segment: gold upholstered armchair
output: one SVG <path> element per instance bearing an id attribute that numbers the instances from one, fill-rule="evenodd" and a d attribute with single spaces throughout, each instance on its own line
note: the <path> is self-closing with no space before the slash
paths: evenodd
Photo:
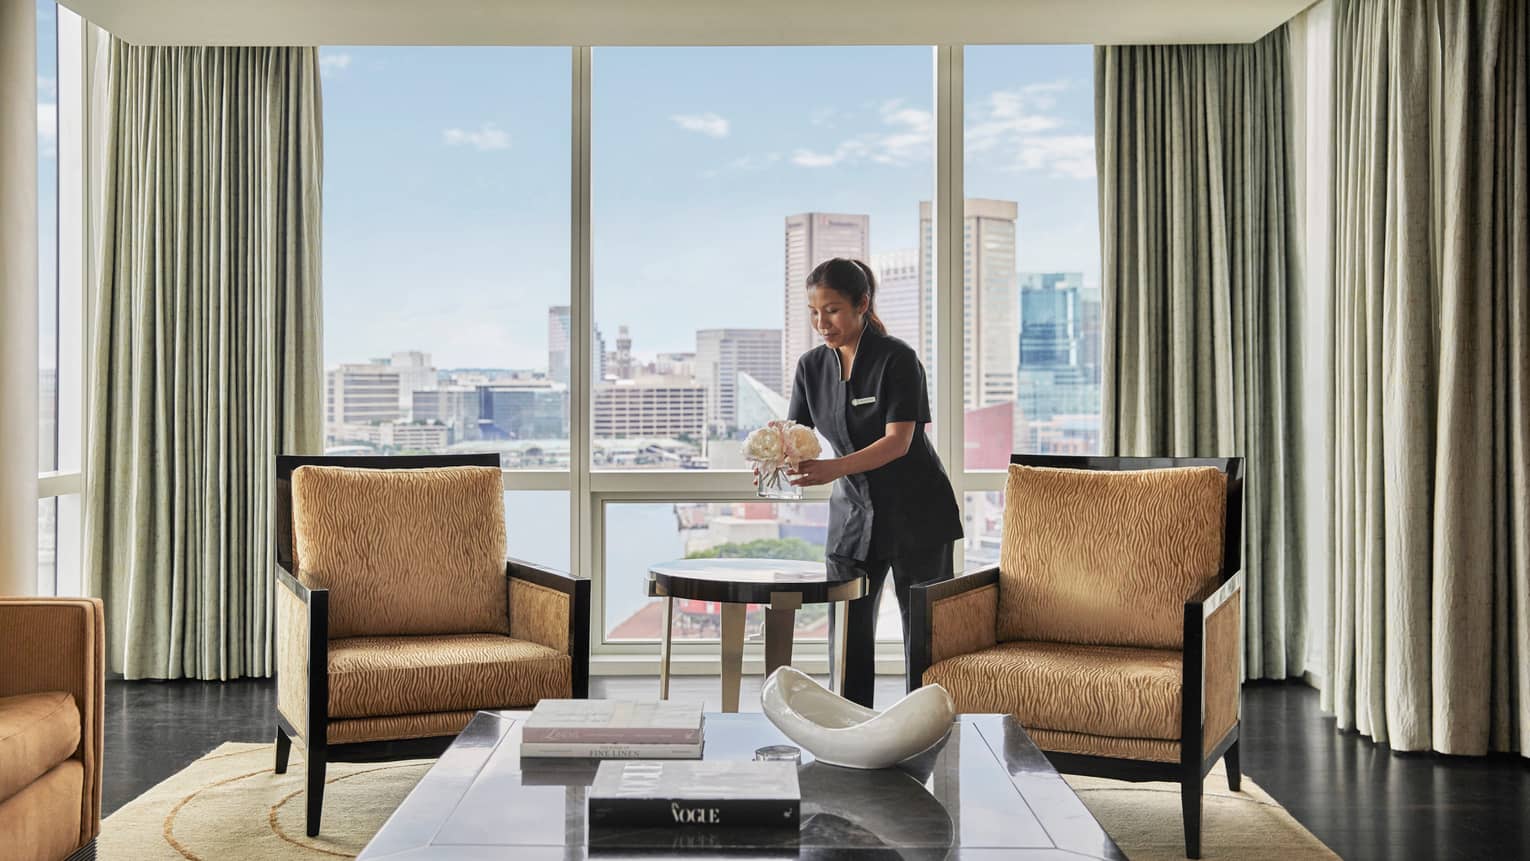
<path id="1" fill-rule="evenodd" d="M 1186 855 L 1198 859 L 1203 778 L 1225 756 L 1229 787 L 1236 792 L 1240 779 L 1238 751 L 1242 646 L 1240 549 L 1243 459 L 1072 457 L 1015 455 L 1008 471 L 1000 564 L 911 590 L 910 684 L 941 684 L 951 693 L 960 712 L 1012 713 L 1060 771 L 1129 780 L 1172 780 L 1181 783 Z"/>
<path id="2" fill-rule="evenodd" d="M 95 598 L 0 597 L 0 857 L 17 861 L 49 861 L 93 859 L 101 820 L 105 653 L 103 604 Z"/>
<path id="3" fill-rule="evenodd" d="M 507 558 L 502 478 L 497 454 L 399 457 L 279 457 L 277 464 L 276 548 L 277 716 L 275 771 L 284 774 L 294 740 L 302 747 L 306 763 L 307 834 L 318 835 L 327 763 L 359 744 L 454 736 L 480 709 L 528 708 L 543 699 L 588 696 L 589 580 Z"/>

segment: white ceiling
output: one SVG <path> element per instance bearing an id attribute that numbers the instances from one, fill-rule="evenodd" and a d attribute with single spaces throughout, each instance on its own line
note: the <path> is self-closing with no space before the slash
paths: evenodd
<path id="1" fill-rule="evenodd" d="M 399 44 L 416 45 L 722 45 L 823 44 L 1217 43 L 1254 41 L 1300 12 L 1314 0 L 60 0 L 64 5 L 129 42 L 144 44 L 279 45 Z"/>

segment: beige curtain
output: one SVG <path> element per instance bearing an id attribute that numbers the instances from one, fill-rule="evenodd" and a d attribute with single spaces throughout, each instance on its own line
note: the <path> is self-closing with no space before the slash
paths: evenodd
<path id="1" fill-rule="evenodd" d="M 226 678 L 271 674 L 272 483 L 276 453 L 315 451 L 321 442 L 320 264 L 321 118 L 316 48 L 141 48 L 112 40 L 106 77 L 103 163 L 89 361 L 84 505 L 87 583 L 107 604 L 110 669 L 130 678 Z"/>
<path id="2" fill-rule="evenodd" d="M 1469 754 L 1511 749 L 1530 755 L 1530 377 L 1530 158 L 1525 3 L 1514 0 L 1341 0 L 1335 4 L 1334 300 L 1335 352 L 1334 588 L 1329 671 L 1322 698 L 1342 728 L 1353 728 L 1397 749 Z"/>
<path id="3" fill-rule="evenodd" d="M 1295 370 L 1298 366 L 1295 233 L 1287 121 L 1287 36 L 1284 28 L 1251 45 L 1101 47 L 1096 52 L 1096 126 L 1102 242 L 1103 449 L 1113 455 L 1244 456 L 1246 463 L 1243 569 L 1246 573 L 1246 673 L 1253 677 L 1282 677 L 1304 673 L 1307 647 L 1297 514 L 1292 503 L 1297 494 Z"/>

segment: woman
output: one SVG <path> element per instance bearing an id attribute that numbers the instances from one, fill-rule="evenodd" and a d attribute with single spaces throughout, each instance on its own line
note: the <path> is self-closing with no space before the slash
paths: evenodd
<path id="1" fill-rule="evenodd" d="M 858 568 L 869 578 L 867 595 L 849 604 L 844 696 L 870 708 L 873 702 L 875 623 L 882 585 L 890 568 L 901 613 L 906 655 L 909 632 L 909 588 L 912 584 L 951 578 L 953 542 L 962 537 L 960 518 L 952 486 L 923 428 L 931 419 L 924 370 L 913 348 L 889 335 L 874 310 L 875 279 L 868 265 L 857 260 L 836 257 L 817 266 L 808 277 L 806 295 L 811 321 L 825 342 L 799 358 L 787 418 L 817 429 L 840 457 L 800 461 L 792 483 L 806 487 L 832 483 L 827 553 L 832 563 Z"/>

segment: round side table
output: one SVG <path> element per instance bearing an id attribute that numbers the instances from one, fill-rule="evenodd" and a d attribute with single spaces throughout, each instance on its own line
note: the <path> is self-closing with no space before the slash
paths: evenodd
<path id="1" fill-rule="evenodd" d="M 766 606 L 765 641 L 765 676 L 791 661 L 795 613 L 803 604 L 832 603 L 831 612 L 837 615 L 832 645 L 833 690 L 842 691 L 846 628 L 844 615 L 849 601 L 864 596 L 867 587 L 866 576 L 822 563 L 787 560 L 743 558 L 675 560 L 650 567 L 648 596 L 665 598 L 664 623 L 661 648 L 660 699 L 668 699 L 674 606 L 675 598 L 720 603 L 721 627 L 721 693 L 724 712 L 737 712 L 741 685 L 745 613 L 748 603 Z"/>

